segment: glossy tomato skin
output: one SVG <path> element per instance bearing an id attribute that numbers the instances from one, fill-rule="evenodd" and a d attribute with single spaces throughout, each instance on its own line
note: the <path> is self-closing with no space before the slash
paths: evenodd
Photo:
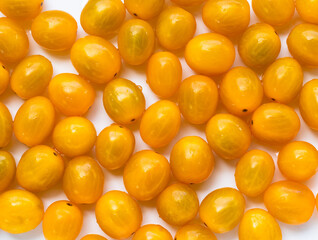
<path id="1" fill-rule="evenodd" d="M 11 141 L 13 129 L 13 125 L 12 118 L 11 114 L 7 107 L 1 102 L 0 103 L 0 148 L 8 146 Z"/>
<path id="2" fill-rule="evenodd" d="M 304 21 L 315 24 L 318 24 L 318 17 L 316 13 L 317 13 L 318 9 L 318 1 L 316 0 L 296 0 L 296 8 L 298 13 Z"/>
<path id="3" fill-rule="evenodd" d="M 151 224 L 147 225 L 145 225 L 140 228 L 134 235 L 132 239 L 133 240 L 172 240 L 172 236 L 171 235 L 166 229 L 159 225 Z"/>
<path id="4" fill-rule="evenodd" d="M 172 2 L 181 6 L 187 7 L 196 6 L 204 2 L 205 1 L 207 0 L 172 0 Z"/>
<path id="5" fill-rule="evenodd" d="M 44 215 L 42 226 L 45 239 L 50 240 L 75 240 L 79 234 L 81 230 L 83 221 L 83 215 L 81 210 L 74 204 L 68 201 L 56 201 L 49 206 L 46 211 Z"/>
<path id="6" fill-rule="evenodd" d="M 31 19 L 35 17 L 41 12 L 44 0 L 4 0 L 0 2 L 0 11 L 5 15 L 10 18 L 12 18 L 18 20 L 27 20 Z"/>
<path id="7" fill-rule="evenodd" d="M 80 239 L 83 240 L 107 240 L 107 239 L 99 235 L 95 234 L 89 234 Z"/>
<path id="8" fill-rule="evenodd" d="M 201 225 L 196 223 L 194 224 L 188 224 L 178 229 L 178 230 L 175 236 L 175 239 L 180 240 L 217 240 L 216 236 L 206 227 L 204 227 Z"/>
<path id="9" fill-rule="evenodd" d="M 6 68 L 3 63 L 0 62 L 0 95 L 4 93 L 6 90 L 9 84 L 10 78 L 10 74 L 8 70 Z"/>
<path id="10" fill-rule="evenodd" d="M 142 19 L 147 20 L 151 19 L 157 16 L 161 12 L 165 2 L 164 0 L 150 0 L 146 1 L 140 0 L 124 0 L 124 2 L 125 6 L 130 14 L 134 16 Z"/>
<path id="11" fill-rule="evenodd" d="M 16 163 L 14 158 L 11 153 L 10 153 L 6 151 L 0 151 L 0 192 L 1 192 L 7 189 L 13 180 L 15 175 L 16 169 Z"/>

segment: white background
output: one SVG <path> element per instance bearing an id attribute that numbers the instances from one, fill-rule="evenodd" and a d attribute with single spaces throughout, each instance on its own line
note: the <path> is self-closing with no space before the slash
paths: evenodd
<path id="1" fill-rule="evenodd" d="M 205 183 L 193 186 L 197 193 L 201 202 L 208 193 L 218 188 L 225 187 L 235 187 L 234 173 L 235 169 L 236 161 L 226 162 L 216 156 L 216 165 L 214 171 L 209 179 Z M 27 32 L 30 40 L 30 50 L 29 55 L 40 54 L 45 56 L 52 61 L 54 69 L 54 75 L 62 73 L 77 73 L 72 65 L 69 57 L 69 53 L 57 54 L 53 54 L 41 48 L 34 42 L 30 33 L 30 23 L 24 23 Z M 317 239 L 318 233 L 318 216 L 316 208 L 310 221 L 305 224 L 298 226 L 287 225 L 280 222 L 284 240 L 312 240 Z M 142 87 L 146 100 L 147 107 L 154 103 L 158 99 L 151 91 L 146 82 L 145 69 L 146 71 L 146 64 L 135 67 L 130 66 L 123 63 L 122 70 L 118 76 L 131 80 Z M 80 26 L 80 12 L 88 0 L 45 0 L 43 11 L 50 10 L 63 10 L 71 14 L 78 21 L 78 38 L 85 36 L 86 34 Z M 95 103 L 86 116 L 89 119 L 93 122 L 98 133 L 112 122 L 105 112 L 102 103 L 102 93 L 104 86 L 100 86 L 94 85 L 97 93 Z M 186 121 L 182 120 L 181 130 L 174 140 L 165 148 L 156 150 L 163 154 L 169 159 L 169 154 L 174 144 L 180 139 L 185 136 L 194 135 L 200 136 L 205 139 L 204 130 L 206 126 L 196 126 L 188 124 Z M 143 212 L 143 224 L 155 223 L 160 224 L 168 229 L 174 238 L 175 233 L 177 229 L 168 225 L 162 220 L 158 216 L 155 206 L 155 201 L 148 202 L 140 202 Z M 94 212 L 94 205 L 81 206 L 84 216 L 84 220 L 83 227 L 78 239 L 87 234 L 93 233 L 100 234 L 110 239 L 101 231 L 96 222 Z M 104 192 L 112 190 L 125 190 L 122 179 L 122 170 L 111 172 L 105 170 L 105 181 Z M 41 224 L 35 230 L 19 235 L 12 235 L 0 230 L 0 240 L 44 240 Z M 286 44 L 286 39 L 288 34 L 294 25 L 302 22 L 296 12 L 294 17 L 290 24 L 282 28 L 278 28 L 277 31 L 281 37 L 282 49 L 279 57 L 290 56 Z M 60 184 L 54 188 L 38 195 L 43 200 L 45 209 L 52 203 L 57 200 L 66 199 Z M 14 95 L 9 88 L 0 98 L 0 100 L 8 106 L 13 117 L 23 101 Z M 304 140 L 310 142 L 318 148 L 317 133 L 309 129 L 302 120 L 301 130 L 296 139 L 297 140 Z M 196 18 L 197 22 L 197 28 L 196 35 L 210 31 L 203 23 L 201 16 L 202 6 L 188 9 Z M 5 150 L 12 152 L 17 162 L 27 147 L 20 143 L 13 137 L 12 143 Z M 139 121 L 129 127 L 134 133 L 136 140 L 136 146 L 135 151 L 151 148 L 141 141 L 138 129 L 139 125 Z M 254 141 L 250 148 L 251 149 L 257 148 L 267 150 L 272 156 L 276 162 L 277 156 L 280 146 L 263 146 Z M 183 79 L 194 74 L 187 65 L 183 57 L 183 50 L 174 53 L 180 58 L 183 68 Z M 230 232 L 225 234 L 217 235 L 218 240 L 234 240 L 238 239 L 238 226 Z M 258 207 L 264 208 L 261 197 L 255 199 L 247 198 L 247 209 Z M 318 70 L 304 68 L 305 78 L 305 83 L 318 75 Z M 312 189 L 316 196 L 318 189 L 318 175 L 305 183 Z M 273 180 L 275 181 L 283 179 L 277 168 Z M 237 53 L 234 66 L 238 66 L 243 65 Z M 255 23 L 259 21 L 251 10 L 251 24 Z M 291 105 L 299 113 L 297 106 L 298 99 Z M 109 40 L 117 47 L 117 37 Z M 162 51 L 158 43 L 155 51 Z M 214 77 L 214 81 L 218 82 L 222 77 Z M 19 188 L 15 182 L 10 188 Z M 127 11 L 126 19 L 132 18 Z M 156 20 L 149 21 L 153 26 Z M 237 49 L 237 40 L 233 39 Z M 218 111 L 224 111 L 220 105 Z M 172 4 L 166 0 L 166 5 Z M 259 73 L 260 78 L 263 74 Z M 94 156 L 93 150 L 91 155 Z M 52 145 L 49 141 L 48 145 Z"/>

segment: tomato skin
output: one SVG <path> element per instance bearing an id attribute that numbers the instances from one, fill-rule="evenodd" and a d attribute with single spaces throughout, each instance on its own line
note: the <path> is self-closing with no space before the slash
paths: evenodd
<path id="1" fill-rule="evenodd" d="M 10 74 L 8 70 L 6 68 L 3 63 L 0 62 L 0 95 L 4 93 L 6 90 L 9 84 L 10 80 Z"/>
<path id="2" fill-rule="evenodd" d="M 0 103 L 0 148 L 5 147 L 9 145 L 11 141 L 12 137 L 13 127 L 12 117 L 10 112 L 6 106 L 1 102 Z"/>
<path id="3" fill-rule="evenodd" d="M 12 18 L 18 20 L 27 20 L 31 19 L 35 17 L 41 12 L 43 5 L 44 0 L 4 0 L 0 2 L 0 11 L 5 15 L 10 18 Z"/>
<path id="4" fill-rule="evenodd" d="M 171 235 L 166 229 L 159 225 L 151 224 L 147 224 L 149 225 L 145 225 L 138 229 L 138 230 L 134 235 L 132 239 L 133 240 L 172 240 L 172 236 Z"/>
<path id="5" fill-rule="evenodd" d="M 8 188 L 9 186 L 12 182 L 14 178 L 16 170 L 16 163 L 14 158 L 11 153 L 10 153 L 6 151 L 0 151 L 0 193 Z"/>
<path id="6" fill-rule="evenodd" d="M 198 5 L 204 2 L 205 1 L 207 0 L 170 0 L 176 4 L 180 5 L 181 6 L 187 7 L 194 6 Z"/>
<path id="7" fill-rule="evenodd" d="M 206 227 L 201 226 L 200 224 L 195 223 L 193 224 L 189 224 L 179 228 L 175 236 L 175 239 L 182 240 L 217 240 L 216 236 Z"/>
<path id="8" fill-rule="evenodd" d="M 317 24 L 318 24 L 318 18 L 316 12 L 317 14 L 318 8 L 318 1 L 316 0 L 296 0 L 296 8 L 298 13 L 303 20 L 310 23 Z"/>
<path id="9" fill-rule="evenodd" d="M 146 1 L 140 0 L 124 0 L 124 2 L 125 6 L 130 14 L 142 19 L 147 20 L 151 19 L 157 16 L 162 10 L 164 6 L 165 2 L 165 0 L 150 0 Z"/>
<path id="10" fill-rule="evenodd" d="M 95 234 L 89 234 L 80 239 L 83 240 L 107 240 L 107 239 L 99 235 Z"/>

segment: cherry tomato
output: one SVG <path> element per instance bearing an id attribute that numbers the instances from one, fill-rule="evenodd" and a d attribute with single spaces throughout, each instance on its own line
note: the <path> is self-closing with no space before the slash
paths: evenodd
<path id="1" fill-rule="evenodd" d="M 204 2 L 206 0 L 170 0 L 173 2 L 179 5 L 187 7 L 190 6 L 195 6 L 200 4 Z"/>
<path id="2" fill-rule="evenodd" d="M 43 233 L 46 240 L 55 240 L 59 239 L 68 240 L 75 240 L 79 234 L 81 230 L 83 221 L 83 215 L 81 210 L 77 206 L 72 203 L 68 201 L 56 201 L 49 206 L 45 213 L 42 226 L 43 228 Z"/>
<path id="3" fill-rule="evenodd" d="M 231 188 L 222 188 L 214 191 L 207 195 L 201 203 L 199 212 L 201 220 L 215 233 L 224 233 L 229 231 L 236 227 L 240 221 L 243 216 L 245 208 L 245 200 L 241 193 L 235 189 Z"/>
<path id="4" fill-rule="evenodd" d="M 197 36 L 190 40 L 186 47 L 185 52 L 185 59 L 188 65 L 195 71 L 202 74 L 207 75 L 216 75 L 221 74 L 226 72 L 230 69 L 234 62 L 235 58 L 235 50 L 233 45 L 231 41 L 227 38 L 219 34 L 215 33 L 205 33 Z"/>
<path id="5" fill-rule="evenodd" d="M 26 101 L 19 109 L 16 114 L 14 121 L 14 133 L 18 140 L 22 143 L 30 147 L 41 144 L 48 138 L 51 133 L 55 123 L 55 111 L 53 106 L 50 100 L 41 96 L 37 96 L 39 97 L 34 97 Z"/>
<path id="6" fill-rule="evenodd" d="M 9 72 L 3 64 L 3 63 L 0 62 L 0 95 L 4 93 L 6 90 L 9 84 L 10 76 Z"/>
<path id="7" fill-rule="evenodd" d="M 164 190 L 159 196 L 157 200 L 157 210 L 161 218 L 166 222 L 171 225 L 180 226 L 184 225 L 196 217 L 199 207 L 199 201 L 196 192 L 188 186 L 184 184 L 177 183 L 172 185 L 171 185 Z"/>
<path id="8" fill-rule="evenodd" d="M 273 160 L 271 156 L 267 153 L 261 150 L 251 150 L 244 155 L 239 161 L 236 167 L 235 175 L 235 179 L 237 187 L 242 193 L 250 197 L 256 197 L 262 194 L 268 187 L 271 183 L 274 175 L 275 169 L 275 165 Z"/>
<path id="9" fill-rule="evenodd" d="M 19 20 L 30 19 L 35 17 L 41 12 L 44 0 L 3 0 L 1 1 L 0 2 L 0 11 L 5 15 L 10 18 L 16 19 Z"/>
<path id="10" fill-rule="evenodd" d="M 281 181 L 272 184 L 266 191 L 264 195 L 264 202 L 266 207 L 271 215 L 272 215 L 280 221 L 288 224 L 297 225 L 302 224 L 308 221 L 312 215 L 315 207 L 316 202 L 315 197 L 310 189 L 306 186 L 302 184 L 290 181 Z"/>
<path id="11" fill-rule="evenodd" d="M 0 151 L 0 192 L 4 191 L 7 187 L 8 188 L 12 181 L 14 177 L 16 170 L 16 164 L 15 160 L 11 154 L 11 153 L 4 151 Z"/>
<path id="12" fill-rule="evenodd" d="M 178 181 L 189 184 L 194 183 L 201 183 L 208 179 L 212 172 L 214 168 L 214 157 L 211 150 L 209 146 L 202 138 L 194 136 L 189 136 L 183 138 L 176 143 L 173 148 L 170 155 L 170 164 L 172 172 L 174 176 Z"/>
<path id="13" fill-rule="evenodd" d="M 145 21 L 138 19 L 131 19 L 124 23 L 120 29 L 118 36 L 118 47 L 120 54 L 124 61 L 131 65 L 141 65 L 150 57 L 153 52 L 154 47 L 155 43 L 155 35 L 153 30 L 150 24 Z"/>
<path id="14" fill-rule="evenodd" d="M 120 239 L 128 238 L 135 232 L 139 229 L 142 221 L 142 213 L 140 208 L 137 202 L 127 194 L 125 192 L 117 191 L 110 191 L 103 195 L 98 201 L 96 206 L 95 211 L 97 222 L 103 231 L 108 235 L 113 238 Z"/>
<path id="15" fill-rule="evenodd" d="M 8 109 L 4 104 L 0 102 L 0 148 L 5 147 L 11 142 L 12 135 L 13 129 L 12 118 L 11 114 Z"/>
<path id="16" fill-rule="evenodd" d="M 208 142 L 212 148 L 215 153 L 224 159 L 229 160 L 233 160 L 239 158 L 244 154 L 245 154 L 249 147 L 251 142 L 251 134 L 249 129 L 246 123 L 241 119 L 230 114 L 218 114 L 213 116 L 207 124 L 206 131 L 206 135 Z"/>
<path id="17" fill-rule="evenodd" d="M 150 224 L 142 227 L 136 232 L 132 239 L 133 240 L 172 240 L 172 236 L 171 235 L 166 229 L 159 225 Z"/>
<path id="18" fill-rule="evenodd" d="M 31 32 L 34 39 L 39 45 L 47 49 L 54 51 L 62 51 L 70 49 L 74 43 L 76 39 L 77 35 L 77 23 L 75 19 L 69 14 L 63 11 L 55 10 L 45 11 L 35 18 L 32 24 L 31 28 Z"/>
<path id="19" fill-rule="evenodd" d="M 96 131 L 94 126 L 88 119 L 81 117 L 69 117 L 62 120 L 55 126 L 52 137 L 53 143 L 57 150 L 62 153 L 69 157 L 73 157 L 85 154 L 91 150 L 95 143 L 96 137 Z"/>
<path id="20" fill-rule="evenodd" d="M 215 236 L 209 229 L 198 224 L 189 224 L 180 228 L 177 232 L 175 236 L 175 240 L 217 240 L 217 238 Z"/>
<path id="21" fill-rule="evenodd" d="M 12 74 L 10 82 L 11 88 L 17 95 L 23 99 L 28 99 L 37 96 L 42 95 L 49 83 L 52 77 L 53 72 L 53 68 L 52 64 L 48 59 L 43 56 L 39 55 L 32 55 L 22 60 L 15 68 Z"/>
<path id="22" fill-rule="evenodd" d="M 22 156 L 18 164 L 16 173 L 16 177 L 19 184 L 28 191 L 37 192 L 48 190 L 58 183 L 58 181 L 62 178 L 64 170 L 64 162 L 60 155 L 53 149 L 47 146 L 43 145 L 38 145 L 27 150 Z"/>
<path id="23" fill-rule="evenodd" d="M 0 229 L 4 231 L 8 232 L 12 234 L 19 234 L 27 232 L 32 230 L 38 226 L 41 222 L 43 217 L 44 212 L 42 200 L 32 193 L 24 190 L 17 190 L 10 190 L 5 192 L 0 195 Z"/>
<path id="24" fill-rule="evenodd" d="M 107 239 L 99 235 L 95 234 L 91 234 L 87 235 L 80 239 L 83 240 L 107 240 Z"/>
<path id="25" fill-rule="evenodd" d="M 181 123 L 181 119 L 180 112 L 178 108 L 175 103 L 167 100 L 160 100 L 149 107 L 144 114 L 141 120 L 140 127 L 140 134 L 143 141 L 152 147 L 157 148 L 163 147 L 169 144 L 177 134 L 179 130 Z"/>
<path id="26" fill-rule="evenodd" d="M 165 0 L 149 0 L 145 1 L 141 0 L 124 0 L 124 2 L 125 6 L 130 14 L 142 19 L 147 20 L 153 18 L 159 14 L 164 6 Z"/>
<path id="27" fill-rule="evenodd" d="M 142 201 L 146 201 L 150 200 L 154 198 L 162 192 L 166 187 L 170 179 L 170 166 L 168 160 L 163 156 L 150 150 L 145 150 L 138 152 L 132 156 L 126 165 L 124 170 L 123 179 L 126 188 L 129 194 L 138 200 Z"/>
<path id="28" fill-rule="evenodd" d="M 178 102 L 179 108 L 182 114 L 186 120 L 193 124 L 203 124 L 207 122 L 214 114 L 218 105 L 218 90 L 217 86 L 214 81 L 210 78 L 202 75 L 195 75 L 185 79 L 181 84 L 179 91 Z"/>
<path id="29" fill-rule="evenodd" d="M 95 100 L 95 91 L 93 87 L 85 80 L 79 76 L 74 74 L 68 73 L 63 73 L 56 76 L 51 80 L 48 88 L 49 96 L 53 104 L 59 112 L 67 116 L 80 116 L 86 113 L 93 104 Z"/>
<path id="30" fill-rule="evenodd" d="M 121 78 L 119 78 L 114 80 L 107 84 L 104 91 L 103 98 L 104 107 L 107 113 L 111 119 L 120 124 L 130 124 L 141 118 L 141 117 L 145 110 L 145 98 L 140 88 L 136 84 L 131 81 Z"/>
<path id="31" fill-rule="evenodd" d="M 121 59 L 118 51 L 111 43 L 104 39 L 99 37 L 91 36 L 87 36 L 76 41 L 71 50 L 71 60 L 73 65 L 80 75 L 85 78 L 95 83 L 99 83 L 100 84 L 108 82 L 114 78 L 119 73 L 121 66 Z"/>
<path id="32" fill-rule="evenodd" d="M 316 13 L 317 13 L 318 9 L 318 1 L 316 0 L 296 0 L 296 8 L 298 13 L 301 17 L 301 18 L 307 22 L 315 24 L 318 24 L 318 17 Z"/>

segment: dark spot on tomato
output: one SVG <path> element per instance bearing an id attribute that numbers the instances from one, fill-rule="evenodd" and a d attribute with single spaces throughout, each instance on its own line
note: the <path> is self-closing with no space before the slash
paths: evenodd
<path id="1" fill-rule="evenodd" d="M 276 101 L 276 99 L 274 98 L 270 98 L 274 101 Z"/>
<path id="2" fill-rule="evenodd" d="M 74 206 L 70 203 L 67 203 L 68 206 Z"/>
<path id="3" fill-rule="evenodd" d="M 138 15 L 135 13 L 132 14 L 137 17 Z"/>
<path id="4" fill-rule="evenodd" d="M 119 125 L 119 128 L 123 128 L 123 126 Z"/>
<path id="5" fill-rule="evenodd" d="M 6 69 L 4 65 L 1 66 L 3 67 L 1 68 Z"/>
<path id="6" fill-rule="evenodd" d="M 115 72 L 114 77 L 116 77 L 118 73 L 116 73 Z"/>
<path id="7" fill-rule="evenodd" d="M 43 6 L 43 2 L 41 2 L 41 6 Z"/>
<path id="8" fill-rule="evenodd" d="M 248 111 L 248 109 L 244 109 L 241 111 L 246 112 Z"/>
<path id="9" fill-rule="evenodd" d="M 134 122 L 135 120 L 136 119 L 131 119 L 131 122 Z"/>
<path id="10" fill-rule="evenodd" d="M 253 120 L 251 120 L 251 125 L 253 125 Z"/>
<path id="11" fill-rule="evenodd" d="M 206 223 L 204 221 L 203 224 L 207 227 L 208 227 Z"/>
<path id="12" fill-rule="evenodd" d="M 275 30 L 275 34 L 278 35 L 278 34 Z"/>
<path id="13" fill-rule="evenodd" d="M 56 156 L 57 156 L 57 153 L 55 152 L 52 153 Z"/>
<path id="14" fill-rule="evenodd" d="M 132 236 L 136 233 L 134 232 L 130 235 Z"/>

